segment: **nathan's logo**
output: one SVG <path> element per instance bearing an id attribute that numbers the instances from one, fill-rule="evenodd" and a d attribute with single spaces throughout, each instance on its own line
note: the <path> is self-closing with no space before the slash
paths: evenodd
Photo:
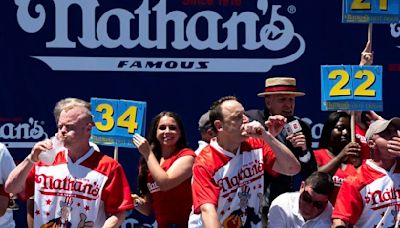
<path id="1" fill-rule="evenodd" d="M 0 141 L 10 148 L 32 148 L 34 144 L 38 141 L 49 137 L 43 128 L 43 124 L 31 117 L 30 116 L 27 123 L 21 123 L 23 118 L 0 118 Z M 27 141 L 31 141 L 34 140 L 34 142 L 26 142 Z M 24 140 L 25 142 L 20 142 Z"/>
<path id="2" fill-rule="evenodd" d="M 148 187 L 150 193 L 152 193 L 160 191 L 160 187 L 158 186 L 156 182 L 152 182 L 154 183 L 147 183 L 147 187 Z"/>
<path id="3" fill-rule="evenodd" d="M 376 210 L 382 208 L 387 207 L 393 205 L 399 205 L 400 203 L 400 189 L 390 188 L 391 189 L 387 189 L 383 190 L 385 191 L 377 190 L 373 192 L 368 192 L 364 199 L 367 204 L 371 204 L 372 209 Z"/>
<path id="4" fill-rule="evenodd" d="M 105 48 L 111 49 L 118 48 L 132 49 L 137 48 L 163 50 L 171 50 L 171 52 L 180 53 L 188 48 L 188 53 L 198 52 L 195 57 L 187 58 L 180 56 L 145 57 L 141 56 L 133 57 L 49 56 L 33 56 L 49 65 L 54 70 L 113 71 L 148 71 L 235 72 L 268 72 L 273 66 L 287 64 L 299 58 L 305 52 L 305 43 L 303 37 L 296 33 L 293 25 L 289 18 L 283 15 L 285 8 L 280 5 L 270 5 L 267 0 L 254 1 L 254 11 L 237 11 L 222 15 L 216 11 L 199 9 L 193 14 L 193 8 L 190 9 L 191 14 L 177 10 L 167 11 L 167 0 L 151 1 L 145 0 L 135 9 L 114 8 L 107 11 L 99 9 L 100 3 L 96 0 L 65 0 L 59 1 L 53 0 L 52 5 L 46 9 L 43 5 L 31 0 L 14 0 L 18 8 L 16 16 L 18 23 L 23 30 L 29 33 L 37 33 L 46 25 L 55 24 L 54 39 L 46 43 L 46 48 L 76 48 L 78 44 L 88 49 Z M 75 36 L 76 32 L 69 31 L 69 25 L 70 17 L 80 18 L 82 30 L 80 36 Z M 168 9 L 182 7 L 178 1 L 168 0 Z M 225 51 L 227 58 L 214 58 L 214 51 Z M 52 17 L 47 17 L 47 10 L 54 10 L 54 21 L 44 23 Z M 262 58 L 253 58 L 255 49 L 263 52 Z M 240 57 L 239 50 L 246 53 L 251 58 Z M 295 13 L 295 6 L 289 6 L 287 12 Z M 79 14 L 72 16 L 73 9 L 79 8 Z M 34 8 L 37 13 L 31 15 L 29 10 Z M 229 56 L 239 56 L 234 59 Z M 112 27 L 118 31 L 111 31 Z"/>
<path id="5" fill-rule="evenodd" d="M 93 183 L 88 180 L 80 179 L 74 179 L 70 177 L 67 177 L 63 179 L 59 179 L 52 176 L 48 176 L 44 174 L 36 174 L 35 177 L 35 181 L 40 187 L 39 191 L 43 194 L 48 195 L 68 195 L 72 194 L 76 197 L 84 199 L 92 200 L 96 200 L 99 194 L 100 188 L 97 182 L 95 180 Z"/>
<path id="6" fill-rule="evenodd" d="M 257 160 L 258 161 L 253 161 L 252 164 L 247 165 L 242 167 L 235 176 L 228 176 L 221 179 L 217 181 L 217 184 L 221 187 L 221 191 L 223 191 L 225 195 L 229 195 L 230 192 L 236 190 L 238 187 L 243 185 L 247 183 L 247 182 L 251 182 L 257 179 L 263 175 L 263 164 L 261 161 Z"/>

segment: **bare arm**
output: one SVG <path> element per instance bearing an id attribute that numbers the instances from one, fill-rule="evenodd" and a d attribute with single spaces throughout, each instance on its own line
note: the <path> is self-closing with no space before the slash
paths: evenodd
<path id="1" fill-rule="evenodd" d="M 276 160 L 273 166 L 273 170 L 280 173 L 291 176 L 296 174 L 300 171 L 301 167 L 299 162 L 292 152 L 282 143 L 274 137 L 281 132 L 287 119 L 279 115 L 270 116 L 265 123 L 269 132 L 263 131 L 262 137 L 270 146 L 275 153 L 276 157 Z"/>
<path id="2" fill-rule="evenodd" d="M 299 162 L 292 152 L 283 144 L 278 140 L 274 137 L 282 130 L 284 125 L 286 121 L 285 117 L 279 115 L 275 116 L 270 116 L 268 120 L 265 123 L 268 128 L 267 132 L 262 125 L 257 121 L 253 121 L 249 123 L 244 126 L 244 135 L 258 138 L 262 138 L 271 148 L 275 154 L 276 158 L 273 166 L 273 170 L 277 172 L 285 175 L 292 176 L 296 174 L 300 171 L 301 167 Z"/>
<path id="3" fill-rule="evenodd" d="M 112 215 L 106 220 L 103 226 L 103 228 L 116 228 L 120 226 L 123 222 L 124 221 L 126 216 L 126 212 L 124 211 L 120 212 L 119 212 Z"/>
<path id="4" fill-rule="evenodd" d="M 320 167 L 318 167 L 318 171 L 326 173 L 329 173 L 332 177 L 336 172 L 337 170 L 343 162 L 344 162 L 352 156 L 356 157 L 360 157 L 359 156 L 361 149 L 357 142 L 356 144 L 355 142 L 350 142 L 343 148 L 341 152 L 330 161 L 326 164 Z M 355 167 L 358 167 L 354 163 Z"/>
<path id="5" fill-rule="evenodd" d="M 331 228 L 346 228 L 348 227 L 348 223 L 347 223 L 340 219 L 334 219 L 332 220 L 332 224 Z"/>
<path id="6" fill-rule="evenodd" d="M 148 141 L 143 137 L 137 134 L 134 134 L 133 141 L 143 156 L 148 166 L 150 172 L 153 178 L 162 191 L 166 191 L 171 189 L 177 186 L 192 176 L 192 168 L 194 161 L 194 156 L 184 156 L 177 159 L 167 171 L 162 168 L 161 167 L 149 145 Z"/>
<path id="7" fill-rule="evenodd" d="M 144 215 L 149 216 L 152 212 L 151 200 L 150 195 L 146 195 L 143 197 L 138 196 L 140 195 L 132 194 L 132 198 L 134 202 L 135 205 L 135 209 Z"/>
<path id="8" fill-rule="evenodd" d="M 34 200 L 32 197 L 27 200 L 27 222 L 28 228 L 33 228 L 34 226 Z"/>
<path id="9" fill-rule="evenodd" d="M 43 151 L 49 150 L 53 147 L 52 146 L 51 140 L 47 139 L 46 139 L 35 144 L 31 151 L 31 153 L 12 171 L 9 175 L 7 180 L 5 184 L 5 190 L 10 193 L 17 194 L 21 192 L 25 189 L 25 182 L 31 169 L 32 169 L 34 163 L 38 161 L 38 155 Z"/>
<path id="10" fill-rule="evenodd" d="M 17 194 L 21 192 L 25 189 L 25 182 L 29 173 L 33 166 L 33 163 L 27 158 L 26 158 L 11 172 L 6 182 L 5 186 L 5 190 L 10 193 Z"/>
<path id="11" fill-rule="evenodd" d="M 201 208 L 201 214 L 203 222 L 205 228 L 210 228 L 221 227 L 221 225 L 219 221 L 216 209 L 214 205 L 209 203 L 208 203 L 201 205 L 200 210 Z"/>
<path id="12" fill-rule="evenodd" d="M 273 170 L 277 172 L 285 175 L 292 176 L 300 172 L 301 167 L 299 162 L 292 152 L 283 144 L 278 140 L 267 132 L 266 131 L 263 135 L 264 141 L 266 141 L 270 146 L 275 153 L 276 157 L 276 159 L 273 166 Z"/>

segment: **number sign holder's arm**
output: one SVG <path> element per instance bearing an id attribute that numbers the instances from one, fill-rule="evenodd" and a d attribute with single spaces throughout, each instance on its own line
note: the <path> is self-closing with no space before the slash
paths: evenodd
<path id="1" fill-rule="evenodd" d="M 373 60 L 372 45 L 372 34 L 373 24 L 371 23 L 369 23 L 368 30 L 368 40 L 366 45 L 364 49 L 361 54 L 360 66 L 369 65 L 371 65 Z M 351 122 L 350 120 L 351 128 L 351 142 L 355 142 L 355 111 L 351 111 Z"/>

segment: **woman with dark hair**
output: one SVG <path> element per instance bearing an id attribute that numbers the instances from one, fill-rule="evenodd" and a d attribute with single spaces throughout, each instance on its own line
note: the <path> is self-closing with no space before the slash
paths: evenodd
<path id="1" fill-rule="evenodd" d="M 144 137 L 137 134 L 133 135 L 133 142 L 141 154 L 139 174 L 137 178 L 138 182 L 139 196 L 134 194 L 135 209 L 145 215 L 148 215 L 154 212 L 159 228 L 166 228 L 171 226 L 178 227 L 187 227 L 188 220 L 192 204 L 191 185 L 192 167 L 195 156 L 194 150 L 187 148 L 187 142 L 183 123 L 180 118 L 176 113 L 164 111 L 153 118 L 147 141 Z"/>
<path id="2" fill-rule="evenodd" d="M 334 205 L 338 191 L 343 181 L 346 177 L 355 173 L 357 168 L 361 165 L 360 153 L 361 149 L 358 143 L 350 142 L 350 115 L 345 112 L 339 111 L 330 114 L 324 125 L 319 144 L 319 149 L 313 151 L 314 152 L 318 167 L 318 171 L 327 173 L 331 175 L 333 179 L 335 187 L 333 192 L 330 197 L 330 202 Z"/>

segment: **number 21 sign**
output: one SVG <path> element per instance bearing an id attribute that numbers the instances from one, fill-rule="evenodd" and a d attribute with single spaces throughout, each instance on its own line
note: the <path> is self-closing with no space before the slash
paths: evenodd
<path id="1" fill-rule="evenodd" d="M 327 65 L 325 66 L 321 66 L 321 109 L 325 111 L 328 110 L 368 110 L 383 111 L 382 90 L 382 66 L 369 66 L 347 65 Z"/>
<path id="2" fill-rule="evenodd" d="M 377 23 L 381 24 L 398 23 L 400 16 L 400 0 L 343 0 L 342 22 L 347 23 Z"/>
<path id="3" fill-rule="evenodd" d="M 92 136 L 91 140 L 95 143 L 103 145 L 125 147 L 133 148 L 134 146 L 132 142 L 132 134 L 137 133 L 144 136 L 144 134 L 146 111 L 146 102 L 133 101 L 127 100 L 120 100 L 97 98 L 91 98 L 91 110 L 94 117 L 95 126 L 92 131 Z"/>

